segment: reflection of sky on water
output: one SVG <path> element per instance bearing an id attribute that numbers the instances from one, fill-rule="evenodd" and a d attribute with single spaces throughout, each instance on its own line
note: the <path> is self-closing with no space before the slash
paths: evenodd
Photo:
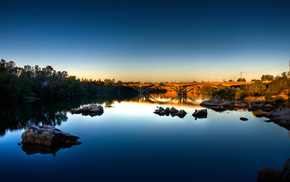
<path id="1" fill-rule="evenodd" d="M 113 107 L 105 108 L 104 115 L 97 117 L 85 117 L 81 115 L 73 115 L 67 113 L 68 121 L 61 124 L 58 128 L 64 131 L 80 137 L 79 141 L 84 144 L 65 149 L 59 150 L 54 157 L 50 155 L 36 154 L 27 156 L 16 143 L 21 141 L 20 136 L 23 130 L 9 132 L 0 139 L 0 153 L 2 164 L 0 170 L 10 177 L 2 177 L 4 181 L 8 179 L 12 180 L 19 180 L 27 173 L 33 171 L 33 176 L 27 176 L 27 180 L 38 178 L 45 174 L 47 181 L 62 179 L 70 181 L 100 181 L 104 180 L 113 181 L 211 181 L 256 181 L 256 176 L 259 169 L 266 167 L 281 169 L 285 159 L 290 157 L 289 131 L 272 123 L 263 122 L 264 118 L 256 118 L 251 112 L 237 111 L 227 111 L 220 113 L 208 109 L 208 119 L 196 119 L 191 116 L 195 109 L 201 107 L 196 105 L 165 105 L 169 107 L 173 106 L 179 109 L 184 109 L 188 114 L 183 118 L 167 116 L 157 116 L 153 112 L 159 104 L 147 104 L 128 102 L 113 102 Z M 247 117 L 249 121 L 241 121 L 239 117 Z M 54 173 L 48 177 L 47 173 Z"/>

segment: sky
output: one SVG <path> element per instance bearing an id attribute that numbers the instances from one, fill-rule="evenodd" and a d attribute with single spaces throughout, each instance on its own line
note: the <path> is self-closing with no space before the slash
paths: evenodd
<path id="1" fill-rule="evenodd" d="M 275 76 L 285 71 L 289 71 L 290 49 L 290 1 L 286 0 L 194 0 L 190 1 L 178 0 L 83 0 L 79 1 L 69 0 L 0 0 L 0 59 L 12 60 L 20 67 L 27 65 L 45 67 L 50 64 L 56 71 L 67 71 L 69 75 L 74 75 L 80 78 L 102 80 L 106 78 L 124 81 L 158 82 L 219 81 L 241 78 L 241 74 L 247 81 L 258 79 L 264 74 L 271 74 Z"/>

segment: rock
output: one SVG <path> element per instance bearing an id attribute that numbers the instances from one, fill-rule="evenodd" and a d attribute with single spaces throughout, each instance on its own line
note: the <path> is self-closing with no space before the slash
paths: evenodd
<path id="1" fill-rule="evenodd" d="M 199 104 L 202 106 L 208 106 L 210 102 L 209 100 L 204 100 Z"/>
<path id="2" fill-rule="evenodd" d="M 160 115 L 165 115 L 166 113 L 163 107 L 157 107 L 159 108 L 155 110 L 154 113 Z"/>
<path id="3" fill-rule="evenodd" d="M 77 109 L 71 109 L 71 113 L 74 114 L 78 114 L 82 113 L 81 114 L 86 116 L 87 115 L 94 116 L 98 115 L 102 115 L 104 112 L 104 110 L 102 106 L 100 105 L 92 104 L 89 106 L 85 106 L 81 108 Z"/>
<path id="4" fill-rule="evenodd" d="M 267 108 L 276 108 L 272 105 L 270 104 L 266 104 L 262 107 Z"/>
<path id="5" fill-rule="evenodd" d="M 245 121 L 249 120 L 248 119 L 244 117 L 240 117 L 240 120 Z"/>
<path id="6" fill-rule="evenodd" d="M 166 114 L 165 110 L 162 110 L 160 113 L 160 115 L 165 115 Z"/>
<path id="7" fill-rule="evenodd" d="M 272 113 L 266 112 L 264 113 L 262 113 L 256 114 L 256 117 L 264 117 L 268 118 L 272 117 Z"/>
<path id="8" fill-rule="evenodd" d="M 186 111 L 182 110 L 177 110 L 176 108 L 172 107 L 171 109 L 168 107 L 165 109 L 161 107 L 157 107 L 159 108 L 155 110 L 154 113 L 159 115 L 161 116 L 165 116 L 163 115 L 169 116 L 171 114 L 172 117 L 176 116 L 180 116 L 178 117 L 182 118 L 187 114 Z"/>
<path id="9" fill-rule="evenodd" d="M 165 110 L 164 109 L 163 107 L 159 107 L 158 109 L 160 112 Z"/>
<path id="10" fill-rule="evenodd" d="M 264 122 L 268 122 L 267 123 L 271 122 L 271 120 L 264 120 Z"/>
<path id="11" fill-rule="evenodd" d="M 259 170 L 257 178 L 257 182 L 274 182 L 279 174 L 279 170 L 275 170 L 270 168 L 263 168 Z"/>
<path id="12" fill-rule="evenodd" d="M 194 116 L 196 118 L 207 118 L 207 109 L 198 110 L 196 109 L 194 113 L 191 115 Z"/>
<path id="13" fill-rule="evenodd" d="M 171 106 L 170 113 L 177 113 L 178 111 L 176 108 L 172 107 Z"/>
<path id="14" fill-rule="evenodd" d="M 268 111 L 269 112 L 273 110 L 274 108 L 275 110 L 275 106 L 274 106 L 270 104 L 267 104 L 263 105 L 262 111 L 263 110 L 264 111 Z"/>
<path id="15" fill-rule="evenodd" d="M 17 143 L 18 146 L 21 146 L 21 143 Z"/>
<path id="16" fill-rule="evenodd" d="M 287 109 L 284 109 L 284 111 L 286 115 L 290 115 L 290 109 L 289 108 L 285 108 Z"/>
<path id="17" fill-rule="evenodd" d="M 290 180 L 290 158 L 286 159 L 283 167 L 281 171 L 280 170 L 276 170 L 269 168 L 263 168 L 259 170 L 257 177 L 257 182 L 289 182 Z"/>
<path id="18" fill-rule="evenodd" d="M 159 110 L 157 109 L 152 113 L 159 114 L 160 114 Z"/>
<path id="19" fill-rule="evenodd" d="M 183 110 L 180 110 L 176 113 L 175 114 L 180 117 L 184 117 L 187 113 L 187 112 Z"/>
<path id="20" fill-rule="evenodd" d="M 48 125 L 39 126 L 31 125 L 26 127 L 26 132 L 25 130 L 22 134 L 22 143 L 25 144 L 36 144 L 41 145 L 48 146 L 65 145 L 63 144 L 70 145 L 74 145 L 81 144 L 81 142 L 76 141 L 79 137 L 66 133 L 52 126 Z"/>
<path id="21" fill-rule="evenodd" d="M 265 117 L 269 118 L 271 121 L 289 130 L 290 128 L 290 120 L 289 109 L 278 109 L 276 110 L 271 113 L 267 113 L 267 115 Z"/>
<path id="22" fill-rule="evenodd" d="M 242 108 L 247 108 L 249 106 L 245 103 L 240 103 L 239 107 Z"/>
<path id="23" fill-rule="evenodd" d="M 104 110 L 102 106 L 100 105 L 96 107 L 100 110 L 99 111 L 103 112 Z"/>
<path id="24" fill-rule="evenodd" d="M 215 111 L 221 112 L 226 110 L 227 109 L 222 106 L 217 106 L 215 107 L 210 108 Z"/>
<path id="25" fill-rule="evenodd" d="M 218 105 L 226 107 L 230 107 L 234 105 L 234 102 L 232 101 L 226 101 Z"/>
<path id="26" fill-rule="evenodd" d="M 248 111 L 251 111 L 255 109 L 253 107 L 252 104 L 249 104 L 248 107 Z"/>
<path id="27" fill-rule="evenodd" d="M 170 113 L 170 108 L 168 107 L 166 107 L 165 111 L 166 113 Z"/>
<path id="28" fill-rule="evenodd" d="M 280 175 L 282 175 L 283 179 L 288 179 L 289 182 L 290 180 L 290 158 L 289 158 L 285 160 L 284 165 L 281 171 Z"/>

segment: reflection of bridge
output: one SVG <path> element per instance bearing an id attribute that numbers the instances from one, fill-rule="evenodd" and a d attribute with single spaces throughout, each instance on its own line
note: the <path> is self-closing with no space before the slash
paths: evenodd
<path id="1" fill-rule="evenodd" d="M 152 89 L 162 89 L 171 90 L 175 91 L 178 95 L 186 95 L 189 91 L 193 90 L 200 89 L 205 86 L 211 86 L 216 87 L 219 85 L 221 85 L 233 87 L 238 87 L 242 85 L 245 85 L 253 83 L 254 82 L 193 82 L 189 83 L 144 83 L 136 84 L 138 83 L 126 84 L 127 83 L 119 84 L 115 84 L 115 86 L 119 86 L 128 87 L 132 88 L 136 90 L 141 94 L 145 94 L 147 93 Z"/>
<path id="2" fill-rule="evenodd" d="M 191 95 L 191 97 L 178 95 L 174 94 L 163 93 L 160 93 L 156 94 L 141 94 L 138 96 L 130 100 L 130 102 L 146 103 L 150 104 L 167 105 L 189 105 L 187 106 L 194 105 L 199 105 L 202 100 L 209 99 L 208 95 Z"/>

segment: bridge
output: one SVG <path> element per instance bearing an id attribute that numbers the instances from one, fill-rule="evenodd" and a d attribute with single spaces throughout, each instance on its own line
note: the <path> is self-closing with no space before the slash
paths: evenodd
<path id="1" fill-rule="evenodd" d="M 113 86 L 119 86 L 128 87 L 132 88 L 136 90 L 141 94 L 145 94 L 149 93 L 150 90 L 155 89 L 162 89 L 171 90 L 175 91 L 178 95 L 183 95 L 185 96 L 188 92 L 193 90 L 200 89 L 203 87 L 208 86 L 217 87 L 218 85 L 222 85 L 232 87 L 238 87 L 244 85 L 252 84 L 254 82 L 190 82 L 186 83 L 126 83 L 116 84 Z"/>

